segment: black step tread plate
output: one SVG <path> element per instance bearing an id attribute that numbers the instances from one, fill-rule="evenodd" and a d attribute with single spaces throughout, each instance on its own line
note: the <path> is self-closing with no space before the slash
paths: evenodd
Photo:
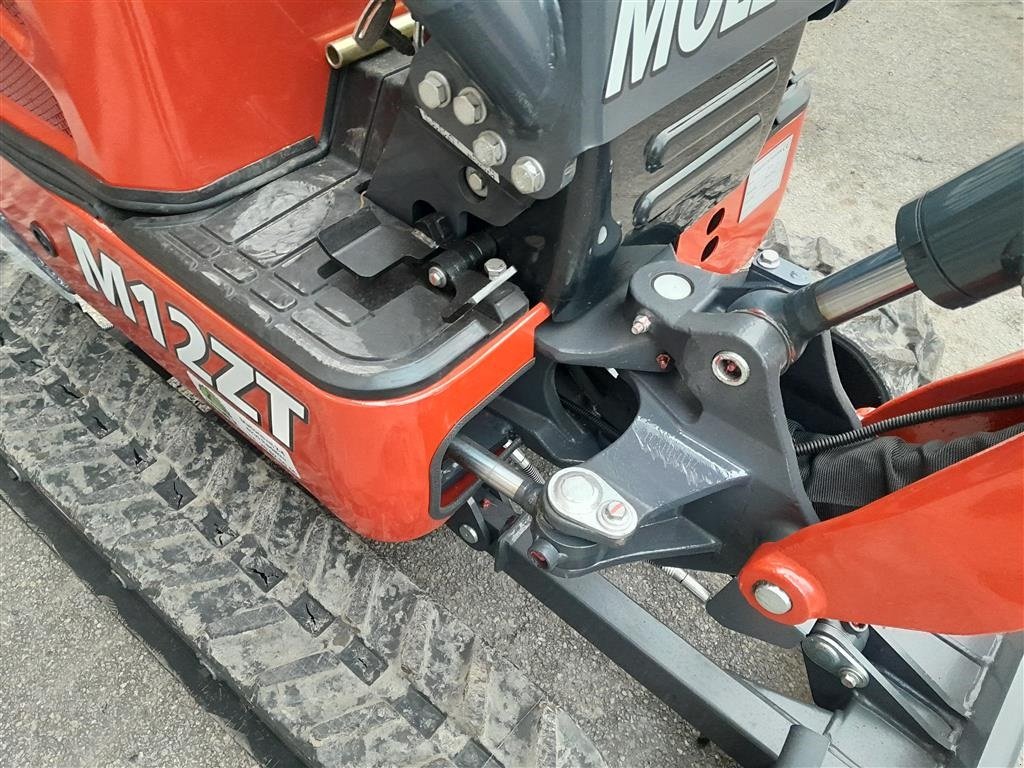
<path id="1" fill-rule="evenodd" d="M 150 262 L 224 318 L 247 332 L 256 342 L 327 392 L 362 398 L 388 397 L 410 392 L 437 380 L 505 325 L 476 310 L 449 323 L 442 319 L 452 297 L 427 285 L 425 260 L 435 251 L 429 241 L 367 200 L 361 193 L 366 180 L 352 165 L 332 154 L 209 213 L 159 217 L 134 217 L 111 224 L 117 234 Z"/>
<path id="2" fill-rule="evenodd" d="M 200 413 L 150 368 L 53 291 L 6 259 L 0 266 L 1 317 L 8 325 L 0 350 L 0 454 L 57 507 L 126 582 L 134 586 L 219 678 L 228 683 L 304 762 L 317 766 L 603 766 L 601 755 L 566 712 L 550 704 L 540 689 L 286 478 L 214 420 Z M 101 434 L 87 428 L 80 417 L 87 406 L 110 417 L 114 428 Z M 123 456 L 145 454 L 145 466 L 128 466 Z M 15 360 L 26 355 L 43 362 L 29 370 Z M 53 396 L 67 391 L 66 384 L 82 397 Z"/>

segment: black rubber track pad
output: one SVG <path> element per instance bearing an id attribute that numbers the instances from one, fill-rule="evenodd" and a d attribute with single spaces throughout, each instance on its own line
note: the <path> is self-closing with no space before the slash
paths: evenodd
<path id="1" fill-rule="evenodd" d="M 566 713 L 547 702 L 541 690 L 476 636 L 210 415 L 201 413 L 146 364 L 6 256 L 0 258 L 0 322 L 4 327 L 0 358 L 0 451 L 85 537 L 195 651 L 203 663 L 229 684 L 305 763 L 318 766 L 520 766 L 557 767 L 605 765 L 601 755 Z"/>

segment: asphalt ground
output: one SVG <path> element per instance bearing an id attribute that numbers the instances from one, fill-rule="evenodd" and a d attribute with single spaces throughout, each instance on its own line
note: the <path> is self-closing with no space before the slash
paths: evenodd
<path id="1" fill-rule="evenodd" d="M 895 212 L 901 203 L 1022 139 L 1024 135 L 1024 5 L 1018 2 L 889 2 L 861 0 L 833 19 L 808 27 L 797 68 L 812 68 L 813 96 L 795 168 L 781 216 L 791 233 L 822 235 L 849 254 L 867 254 L 891 242 Z M 257 764 L 211 714 L 121 621 L 7 506 L 0 504 L 0 765 L 55 768 L 106 766 L 189 766 L 215 768 Z M 508 579 L 492 572 L 489 558 L 470 552 L 445 529 L 418 542 L 376 548 L 519 666 L 572 713 L 615 766 L 695 766 L 729 764 L 712 745 L 703 745 L 693 730 Z M 671 581 L 646 566 L 619 568 L 612 579 L 652 612 L 721 664 L 791 695 L 806 696 L 800 659 L 719 628 Z M 947 347 L 940 372 L 957 372 L 1023 346 L 1024 332 L 1021 297 L 1015 291 L 955 314 L 938 309 L 931 315 Z M 709 584 L 721 583 L 717 576 L 701 576 Z"/>

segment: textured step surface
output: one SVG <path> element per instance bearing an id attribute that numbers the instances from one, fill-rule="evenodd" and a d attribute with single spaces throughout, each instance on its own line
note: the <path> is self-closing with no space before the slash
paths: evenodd
<path id="1" fill-rule="evenodd" d="M 541 690 L 461 624 L 214 419 L 198 410 L 146 365 L 46 287 L 7 260 L 0 263 L 4 304 L 0 314 L 0 451 L 86 535 L 124 581 L 140 591 L 219 677 L 225 679 L 302 758 L 313 765 L 405 766 L 598 766 L 604 759 L 566 713 L 547 702 Z"/>

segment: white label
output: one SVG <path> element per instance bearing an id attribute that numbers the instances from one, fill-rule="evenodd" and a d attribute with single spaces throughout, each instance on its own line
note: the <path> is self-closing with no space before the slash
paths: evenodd
<path id="1" fill-rule="evenodd" d="M 739 221 L 743 221 L 747 216 L 755 210 L 778 190 L 782 182 L 792 142 L 792 136 L 790 136 L 753 165 L 749 174 L 743 200 Z"/>
<path id="2" fill-rule="evenodd" d="M 296 478 L 300 477 L 288 451 L 284 447 L 253 424 L 242 414 L 236 410 L 208 385 L 190 373 L 192 384 L 209 405 L 259 448 Z"/>

